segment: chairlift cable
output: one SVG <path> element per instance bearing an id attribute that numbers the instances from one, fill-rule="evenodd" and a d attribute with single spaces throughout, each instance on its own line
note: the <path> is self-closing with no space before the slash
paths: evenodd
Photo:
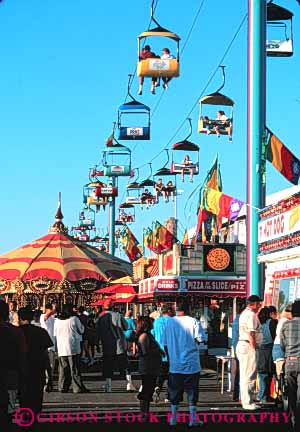
<path id="1" fill-rule="evenodd" d="M 136 76 L 137 67 L 135 65 L 135 69 L 133 73 L 131 74 L 132 76 L 131 82 L 129 88 L 129 92 L 131 88 L 131 87 Z M 159 2 L 159 0 L 156 0 L 156 4 L 154 5 L 155 0 L 153 0 L 151 9 L 153 12 L 154 13 L 156 9 Z M 146 30 L 149 30 L 152 22 L 153 20 L 152 15 L 151 17 L 148 25 L 148 29 Z M 142 48 L 144 48 L 144 47 L 146 43 L 146 39 L 148 38 L 145 38 L 143 42 Z M 125 98 L 124 103 L 126 103 L 128 95 L 128 93 Z"/>
<path id="2" fill-rule="evenodd" d="M 198 103 L 199 99 L 203 96 L 206 90 L 215 76 L 219 68 L 223 63 L 234 42 L 243 26 L 243 25 L 247 18 L 248 13 L 246 13 L 234 35 L 226 49 L 219 63 L 211 75 L 206 84 L 200 95 L 196 100 L 188 114 L 181 124 L 179 126 L 175 132 L 166 145 L 162 148 L 158 154 L 157 154 L 151 159 L 146 163 L 134 169 L 140 169 L 152 163 L 156 159 L 167 149 L 184 125 L 186 121 L 186 119 L 190 117 Z M 136 70 L 132 77 L 131 83 L 129 89 L 131 86 L 133 81 L 136 74 Z M 192 26 L 194 27 L 196 22 L 197 18 L 194 18 Z M 189 39 L 193 30 L 190 30 L 188 34 Z M 198 17 L 201 10 L 197 12 L 195 17 Z M 205 0 L 203 0 L 200 6 L 202 8 Z M 183 50 L 186 46 L 187 42 L 183 45 Z M 193 191 L 192 195 L 195 193 L 198 187 Z M 162 96 L 161 96 L 158 102 L 162 100 Z M 155 8 L 157 5 L 159 0 L 157 0 Z M 154 109 L 156 112 L 158 105 Z M 150 21 L 149 28 L 150 28 L 151 23 Z M 192 197 L 190 196 L 188 200 Z"/>
<path id="3" fill-rule="evenodd" d="M 186 47 L 189 40 L 196 24 L 198 18 L 206 0 L 202 0 L 202 1 L 195 15 L 186 39 L 184 44 L 180 52 L 180 57 L 182 56 L 183 52 Z M 166 92 L 162 92 L 156 104 L 152 110 L 151 117 L 152 118 L 155 113 L 156 112 L 165 93 Z M 161 155 L 165 149 L 169 147 L 169 142 L 154 158 L 149 161 L 151 162 Z M 138 168 L 142 168 L 147 165 L 147 163 L 141 166 Z"/>
<path id="4" fill-rule="evenodd" d="M 198 18 L 206 0 L 202 0 L 196 13 L 194 16 L 193 21 L 188 32 L 185 42 L 180 52 L 180 56 L 182 56 L 183 52 L 185 49 L 189 41 L 195 26 Z M 160 96 L 153 110 L 152 109 L 151 118 L 152 118 L 154 114 L 157 110 L 163 97 L 165 93 L 164 91 Z M 151 16 L 152 14 L 151 19 L 148 28 L 149 30 L 152 20 L 153 13 L 154 13 L 157 6 L 159 0 L 157 0 L 157 1 L 154 7 L 153 5 L 155 0 L 152 1 Z M 129 82 L 128 89 L 128 93 L 125 99 L 125 103 L 126 101 L 132 84 L 136 74 L 136 69 L 134 74 L 130 74 L 131 78 L 131 82 Z M 151 162 L 157 158 L 168 146 L 168 145 L 162 149 L 150 162 Z M 146 163 L 142 165 L 138 168 L 142 168 L 145 167 L 148 163 Z M 132 153 L 134 150 L 133 148 Z"/>
<path id="5" fill-rule="evenodd" d="M 181 130 L 185 123 L 187 118 L 190 117 L 194 110 L 198 104 L 199 101 L 204 94 L 207 89 L 218 71 L 220 67 L 223 63 L 234 42 L 243 26 L 243 25 L 247 18 L 248 14 L 246 13 L 240 24 L 233 37 L 225 51 L 220 61 L 214 71 L 211 75 L 209 79 L 201 93 L 197 98 L 195 102 L 185 118 L 175 132 L 169 141 L 167 145 L 168 146 L 169 146 L 177 135 L 180 130 Z"/>
<path id="6" fill-rule="evenodd" d="M 184 125 L 185 125 L 187 118 L 189 118 L 198 104 L 199 100 L 205 93 L 207 89 L 217 73 L 220 67 L 223 63 L 231 48 L 243 26 L 248 16 L 248 13 L 246 13 L 238 27 L 234 35 L 226 49 L 219 62 L 215 69 L 209 78 L 205 86 L 202 90 L 201 94 L 197 98 L 195 102 L 190 110 L 186 116 L 168 142 L 150 161 L 151 163 L 160 156 L 166 148 L 168 148 Z M 148 162 L 138 167 L 138 168 L 142 168 L 149 164 Z"/>
<path id="7" fill-rule="evenodd" d="M 202 0 L 202 1 L 195 15 L 191 26 L 185 41 L 183 46 L 180 52 L 180 58 L 182 58 L 183 53 L 188 43 L 195 26 L 198 18 L 205 2 L 207 0 Z M 151 118 L 152 118 L 155 113 L 156 112 L 165 93 L 166 92 L 163 92 L 157 102 L 152 111 Z"/>

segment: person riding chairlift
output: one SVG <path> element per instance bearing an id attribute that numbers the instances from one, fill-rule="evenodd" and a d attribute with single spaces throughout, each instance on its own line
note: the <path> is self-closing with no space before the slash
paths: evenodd
<path id="1" fill-rule="evenodd" d="M 176 188 L 176 187 L 171 180 L 169 180 L 166 185 L 166 189 L 165 187 L 166 193 L 166 199 L 167 203 L 169 201 L 169 197 L 171 197 L 171 198 L 174 203 L 174 199 Z"/>
<path id="2" fill-rule="evenodd" d="M 169 49 L 167 48 L 163 48 L 161 58 L 162 59 L 168 60 L 169 59 L 175 59 L 175 57 L 171 54 Z M 162 77 L 163 85 L 163 87 L 165 90 L 168 89 L 168 84 L 171 80 L 173 78 L 169 77 Z"/>
<path id="3" fill-rule="evenodd" d="M 150 205 L 152 205 L 155 201 L 154 197 L 148 189 L 145 189 L 141 196 L 141 204 L 146 204 L 146 208 L 148 209 Z"/>
<path id="4" fill-rule="evenodd" d="M 134 222 L 134 218 L 131 212 L 130 211 L 127 215 L 127 222 L 130 223 Z"/>
<path id="5" fill-rule="evenodd" d="M 189 156 L 190 155 L 186 155 L 182 163 L 182 165 L 184 165 L 181 171 L 182 178 L 182 182 L 184 182 L 184 180 L 185 170 L 187 169 L 189 170 L 190 178 L 190 182 L 193 182 L 193 172 L 194 174 L 193 167 L 193 163 Z"/>
<path id="6" fill-rule="evenodd" d="M 163 183 L 161 178 L 159 178 L 155 185 L 156 199 L 156 203 L 160 202 L 159 201 L 159 196 L 161 196 L 161 194 L 166 202 L 166 192 L 165 185 Z"/>
<path id="7" fill-rule="evenodd" d="M 224 111 L 222 110 L 221 110 L 217 112 L 216 126 L 211 130 L 207 129 L 207 135 L 211 134 L 214 130 L 219 139 L 220 135 L 220 128 L 225 130 L 227 133 L 229 137 L 229 142 L 232 142 L 232 127 L 230 119 L 226 116 Z"/>
<path id="8" fill-rule="evenodd" d="M 151 47 L 149 45 L 145 45 L 145 46 L 140 53 L 139 58 L 139 60 L 142 60 L 150 58 L 157 58 L 158 56 L 154 53 L 151 51 Z M 155 94 L 155 87 L 159 85 L 159 84 L 156 77 L 152 77 L 151 93 L 154 94 Z M 144 80 L 144 76 L 140 76 L 139 79 L 139 89 L 138 94 L 141 95 L 142 95 Z"/>

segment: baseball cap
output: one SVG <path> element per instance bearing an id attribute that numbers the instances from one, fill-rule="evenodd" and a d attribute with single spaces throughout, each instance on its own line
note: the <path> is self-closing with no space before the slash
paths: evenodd
<path id="1" fill-rule="evenodd" d="M 252 295 L 248 297 L 247 300 L 247 304 L 255 303 L 257 302 L 261 302 L 263 301 L 259 296 L 255 295 Z"/>

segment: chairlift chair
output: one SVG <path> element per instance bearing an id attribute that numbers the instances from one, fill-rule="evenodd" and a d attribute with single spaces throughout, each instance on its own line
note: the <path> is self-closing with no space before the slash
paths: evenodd
<path id="1" fill-rule="evenodd" d="M 97 183 L 90 183 L 84 186 L 83 191 L 83 202 L 89 206 L 96 206 L 96 211 L 97 213 L 100 209 L 100 205 L 101 206 L 105 207 L 108 203 L 108 197 L 106 196 L 101 195 L 101 191 L 103 186 L 103 183 L 99 182 L 100 183 L 95 182 Z"/>
<path id="2" fill-rule="evenodd" d="M 266 48 L 267 56 L 274 57 L 288 57 L 293 55 L 293 32 L 292 25 L 293 13 L 287 9 L 284 8 L 274 3 L 271 2 L 267 4 L 267 35 Z M 276 39 L 272 38 L 273 34 L 275 34 Z"/>
<path id="3" fill-rule="evenodd" d="M 144 189 L 143 190 L 140 196 L 141 203 L 142 209 L 145 203 L 147 208 L 152 205 L 156 202 L 155 197 L 151 191 L 147 189 L 151 187 L 153 191 L 155 187 L 155 182 L 152 178 L 152 164 L 150 161 L 149 165 L 150 169 L 150 173 L 148 177 L 144 180 L 140 182 L 140 187 Z"/>
<path id="4" fill-rule="evenodd" d="M 131 172 L 131 151 L 126 147 L 120 145 L 118 149 L 103 150 L 103 158 L 102 162 L 104 169 L 104 175 L 109 177 L 130 176 Z"/>
<path id="5" fill-rule="evenodd" d="M 141 204 L 141 190 L 143 189 L 138 182 L 134 182 L 129 184 L 128 185 L 126 189 L 126 196 L 125 203 L 128 205 Z"/>
<path id="6" fill-rule="evenodd" d="M 175 143 L 172 147 L 172 160 L 170 170 L 171 174 L 188 174 L 191 170 L 193 175 L 199 175 L 199 155 L 200 149 L 198 145 L 188 140 L 192 133 L 192 125 L 190 117 L 188 120 L 190 125 L 190 132 L 188 136 L 182 141 Z M 195 154 L 196 160 L 192 161 L 189 165 L 186 165 L 183 160 L 180 162 L 176 160 L 178 151 L 185 152 L 192 152 Z"/>
<path id="7" fill-rule="evenodd" d="M 95 226 L 95 210 L 93 209 L 89 206 L 85 205 L 79 215 L 80 226 L 82 227 L 86 227 L 89 229 L 90 229 Z"/>
<path id="8" fill-rule="evenodd" d="M 147 30 L 138 36 L 138 55 L 137 76 L 146 77 L 160 77 L 173 78 L 179 76 L 179 47 L 180 37 L 176 34 L 160 26 L 160 25 L 154 17 L 153 8 L 153 2 L 152 0 L 151 15 L 151 19 L 157 26 L 157 27 Z M 164 59 L 158 58 L 160 57 L 154 58 L 140 59 L 141 45 L 141 41 L 145 39 L 152 37 L 162 37 L 170 39 L 176 42 L 177 47 L 176 50 L 176 58 Z"/>
<path id="9" fill-rule="evenodd" d="M 157 201 L 158 203 L 159 196 L 164 195 L 164 193 L 162 192 L 165 192 L 165 196 L 166 201 L 168 201 L 170 196 L 173 197 L 178 194 L 177 193 L 176 178 L 176 174 L 175 172 L 171 172 L 170 168 L 166 166 L 169 165 L 169 153 L 168 149 L 164 149 L 167 153 L 167 161 L 163 167 L 159 168 L 155 174 L 154 173 L 154 177 L 160 178 L 161 177 L 164 181 L 164 191 L 160 192 L 156 191 Z M 155 184 L 155 191 L 156 189 L 157 181 Z"/>
<path id="10" fill-rule="evenodd" d="M 221 85 L 217 91 L 211 94 L 202 97 L 199 102 L 200 106 L 198 124 L 198 133 L 204 133 L 208 135 L 212 134 L 227 135 L 229 136 L 231 141 L 233 122 L 233 111 L 234 101 L 230 98 L 219 92 L 224 87 L 225 83 L 225 72 L 224 70 L 225 66 L 220 66 L 222 70 L 222 75 L 223 79 Z M 218 107 L 216 111 L 223 111 L 223 108 L 231 111 L 226 113 L 227 119 L 226 121 L 212 118 L 210 110 L 208 110 L 209 105 L 210 106 Z"/>
<path id="11" fill-rule="evenodd" d="M 122 222 L 122 224 L 130 224 L 134 222 L 135 222 L 135 206 L 132 204 L 123 203 L 119 205 L 119 211 L 118 222 Z"/>
<path id="12" fill-rule="evenodd" d="M 118 114 L 118 120 L 117 124 L 119 132 L 118 140 L 150 140 L 150 108 L 146 105 L 139 102 L 131 95 L 130 90 L 130 84 L 132 75 L 129 75 L 128 88 L 128 92 L 127 96 L 131 97 L 131 101 L 123 104 L 119 107 Z M 135 122 L 139 122 L 137 126 L 132 125 L 128 126 L 128 123 L 130 123 L 129 118 Z M 124 124 L 124 118 L 126 118 L 126 122 Z"/>

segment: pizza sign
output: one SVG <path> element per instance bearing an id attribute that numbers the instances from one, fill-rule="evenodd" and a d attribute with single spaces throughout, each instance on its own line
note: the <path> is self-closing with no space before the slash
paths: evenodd
<path id="1" fill-rule="evenodd" d="M 206 257 L 207 262 L 210 268 L 217 271 L 224 270 L 229 266 L 230 262 L 230 255 L 225 249 L 221 248 L 216 248 L 209 251 Z"/>
<path id="2" fill-rule="evenodd" d="M 219 279 L 221 280 L 213 279 L 186 279 L 186 287 L 187 291 L 197 291 L 205 293 L 214 293 L 219 294 L 217 293 L 238 294 L 246 294 L 246 279 L 231 280 Z"/>
<path id="3" fill-rule="evenodd" d="M 210 245 L 204 245 L 204 272 L 234 272 L 234 248 L 231 246 L 222 246 Z"/>

